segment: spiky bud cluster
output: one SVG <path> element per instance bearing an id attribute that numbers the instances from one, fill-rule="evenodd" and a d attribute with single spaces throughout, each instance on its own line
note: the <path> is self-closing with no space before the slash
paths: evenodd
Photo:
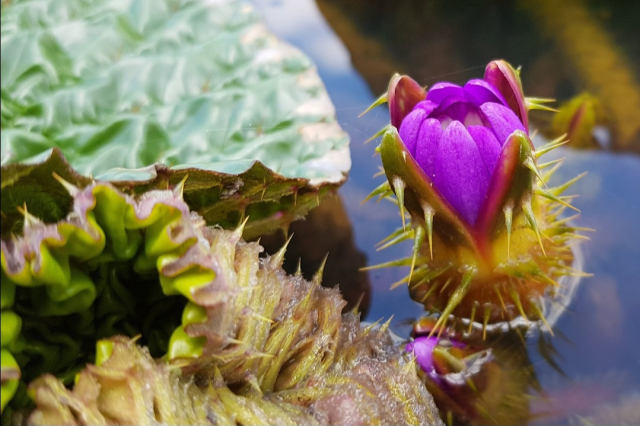
<path id="1" fill-rule="evenodd" d="M 451 316 L 473 322 L 479 319 L 484 325 L 511 320 L 518 317 L 533 321 L 544 320 L 543 298 L 557 293 L 562 276 L 582 274 L 572 268 L 573 252 L 567 243 L 580 237 L 562 213 L 567 208 L 575 209 L 563 194 L 578 178 L 557 187 L 549 188 L 547 182 L 559 164 L 555 162 L 538 163 L 542 155 L 566 142 L 561 138 L 536 149 L 530 140 L 527 111 L 533 108 L 549 109 L 541 105 L 548 100 L 524 98 L 518 72 L 504 61 L 494 61 L 487 66 L 483 80 L 472 80 L 462 87 L 449 83 L 437 83 L 428 92 L 408 76 L 394 75 L 387 91 L 373 106 L 389 102 L 391 124 L 378 133 L 383 138 L 378 148 L 387 181 L 374 190 L 369 197 L 396 197 L 404 225 L 382 243 L 385 247 L 409 239 L 414 240 L 412 257 L 376 266 L 410 266 L 410 272 L 399 284 L 407 282 L 413 299 L 424 304 L 428 311 L 440 313 L 439 325 L 444 325 Z M 405 223 L 406 211 L 410 217 L 410 226 Z"/>
<path id="2" fill-rule="evenodd" d="M 438 424 L 432 399 L 416 376 L 413 362 L 394 345 L 387 331 L 388 324 L 361 329 L 355 313 L 341 314 L 345 303 L 338 290 L 321 288 L 322 268 L 309 283 L 300 273 L 289 277 L 282 269 L 286 246 L 274 255 L 260 260 L 260 244 L 242 241 L 242 227 L 230 232 L 208 227 L 182 200 L 182 184 L 171 190 L 151 191 L 134 199 L 106 183 L 94 182 L 81 190 L 59 178 L 74 199 L 72 213 L 62 221 L 48 226 L 24 210 L 24 235 L 2 241 L 2 411 L 17 391 L 31 381 L 27 393 L 19 391 L 10 406 L 23 407 L 27 394 L 37 406 L 27 419 L 31 423 L 105 424 L 206 423 L 213 416 L 218 422 L 250 424 L 340 424 L 351 418 L 368 424 L 376 420 L 392 424 Z M 132 340 L 113 335 L 142 336 L 139 341 L 165 355 L 156 362 Z M 63 387 L 76 381 L 73 392 Z M 83 368 L 94 356 L 96 365 Z"/>

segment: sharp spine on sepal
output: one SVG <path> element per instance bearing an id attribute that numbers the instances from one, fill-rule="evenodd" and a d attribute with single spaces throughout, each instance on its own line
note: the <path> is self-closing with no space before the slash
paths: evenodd
<path id="1" fill-rule="evenodd" d="M 399 177 L 395 177 L 392 181 L 393 185 L 393 189 L 395 192 L 396 197 L 398 201 L 398 206 L 399 206 L 402 223 L 402 228 L 406 230 L 406 225 L 404 205 L 404 194 L 405 184 L 403 180 Z"/>

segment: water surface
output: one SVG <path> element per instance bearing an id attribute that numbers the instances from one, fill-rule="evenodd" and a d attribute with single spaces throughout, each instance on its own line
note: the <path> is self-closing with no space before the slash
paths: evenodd
<path id="1" fill-rule="evenodd" d="M 529 353 L 541 384 L 549 398 L 535 397 L 531 404 L 532 411 L 545 416 L 532 423 L 579 424 L 582 417 L 611 424 L 632 424 L 640 421 L 640 261 L 640 157 L 634 154 L 564 149 L 554 155 L 568 157 L 555 179 L 562 182 L 587 170 L 588 175 L 575 185 L 571 193 L 580 194 L 573 204 L 583 211 L 577 225 L 596 229 L 588 242 L 582 244 L 585 270 L 595 275 L 582 281 L 573 301 L 556 325 L 558 332 L 553 339 L 557 362 L 566 375 L 562 375 L 541 358 L 532 340 Z M 373 246 L 398 227 L 401 220 L 396 206 L 388 202 L 360 204 L 366 195 L 383 181 L 383 177 L 373 178 L 380 168 L 380 157 L 374 157 L 375 143 L 363 144 L 369 137 L 388 123 L 388 111 L 382 107 L 359 119 L 358 115 L 378 97 L 354 66 L 349 53 L 312 0 L 255 0 L 254 4 L 263 14 L 271 31 L 307 53 L 316 64 L 335 106 L 339 122 L 350 135 L 353 166 L 349 179 L 340 191 L 353 226 L 357 246 L 367 254 L 370 266 L 409 255 L 410 243 L 378 252 Z M 406 322 L 421 315 L 423 307 L 410 300 L 406 288 L 389 289 L 390 285 L 404 276 L 407 270 L 388 268 L 370 273 L 372 296 L 366 320 L 372 321 L 393 316 L 392 329 L 405 337 L 408 333 Z M 478 66 L 462 68 L 454 74 L 420 76 L 425 84 L 444 79 L 460 84 L 472 77 L 481 77 L 484 66 L 496 52 L 473 52 Z"/>

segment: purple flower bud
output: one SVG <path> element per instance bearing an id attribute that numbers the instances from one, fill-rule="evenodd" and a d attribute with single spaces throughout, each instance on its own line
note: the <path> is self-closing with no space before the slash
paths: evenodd
<path id="1" fill-rule="evenodd" d="M 432 373 L 436 370 L 433 361 L 433 350 L 437 345 L 439 340 L 436 336 L 428 337 L 418 337 L 413 341 L 407 344 L 405 350 L 408 352 L 412 352 L 416 358 L 416 361 L 425 373 Z"/>
<path id="2" fill-rule="evenodd" d="M 487 196 L 487 192 L 503 146 L 508 138 L 516 131 L 526 131 L 520 117 L 512 108 L 508 97 L 489 81 L 477 79 L 467 82 L 463 87 L 447 82 L 440 82 L 430 88 L 423 101 L 416 101 L 419 85 L 403 75 L 392 83 L 393 89 L 389 95 L 391 116 L 399 121 L 399 135 L 407 149 L 443 197 L 469 225 L 474 226 Z M 493 69 L 500 71 L 505 67 L 498 61 L 487 66 L 487 72 L 493 79 L 510 88 L 508 77 L 518 77 L 514 70 L 512 74 L 496 73 Z M 411 97 L 404 100 L 401 93 L 410 93 Z M 412 105 L 411 110 L 406 110 L 406 105 Z M 508 96 L 515 96 L 512 90 Z M 403 110 L 398 109 L 400 105 L 404 106 Z"/>

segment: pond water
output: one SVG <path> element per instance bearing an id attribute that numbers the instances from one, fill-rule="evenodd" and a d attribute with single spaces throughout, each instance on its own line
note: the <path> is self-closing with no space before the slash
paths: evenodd
<path id="1" fill-rule="evenodd" d="M 591 240 L 583 243 L 584 269 L 594 276 L 582 280 L 573 301 L 556 325 L 557 334 L 552 341 L 557 354 L 555 359 L 565 375 L 561 374 L 546 362 L 538 352 L 535 341 L 529 342 L 529 354 L 546 397 L 532 398 L 530 422 L 540 424 L 584 424 L 602 422 L 609 424 L 639 424 L 640 418 L 640 156 L 631 154 L 563 149 L 555 155 L 568 158 L 556 178 L 564 181 L 586 170 L 589 174 L 574 186 L 572 193 L 580 195 L 573 204 L 583 211 L 576 224 L 596 229 L 590 236 Z M 382 106 L 360 119 L 358 115 L 380 95 L 372 91 L 371 86 L 354 66 L 346 46 L 354 40 L 340 40 L 313 0 L 254 0 L 254 4 L 263 14 L 271 31 L 307 53 L 316 64 L 335 106 L 339 122 L 351 137 L 352 170 L 349 179 L 340 192 L 353 226 L 357 247 L 366 254 L 371 265 L 407 256 L 411 248 L 409 243 L 378 252 L 373 246 L 398 227 L 400 220 L 397 207 L 387 202 L 360 204 L 366 195 L 384 180 L 372 176 L 379 171 L 380 159 L 374 156 L 375 143 L 363 143 L 373 134 L 388 123 L 388 111 Z M 390 290 L 389 286 L 407 273 L 401 268 L 388 268 L 369 273 L 372 295 L 366 320 L 372 321 L 393 316 L 392 329 L 403 337 L 409 334 L 408 320 L 420 317 L 423 307 L 411 301 L 405 288 Z M 482 76 L 484 65 L 496 55 L 518 63 L 517 45 L 504 54 L 497 48 L 481 50 L 468 49 L 460 54 L 470 56 L 459 62 L 443 59 L 448 64 L 461 64 L 457 70 L 442 68 L 446 75 L 424 72 L 417 76 L 420 83 L 429 84 L 439 80 L 462 83 L 470 78 Z M 388 66 L 365 70 L 374 87 L 389 79 Z M 526 84 L 526 67 L 523 73 L 526 93 L 549 96 L 549 90 L 539 78 L 539 86 Z M 568 95 L 579 85 L 578 81 L 564 81 L 552 96 L 563 96 L 563 88 L 569 86 Z M 637 37 L 635 43 L 626 38 L 622 47 L 628 56 L 638 50 Z M 439 55 L 425 60 L 427 70 L 438 70 Z M 454 14 L 442 12 L 443 23 L 456 19 Z M 527 53 L 545 55 L 544 49 L 528 49 Z M 626 18 L 617 36 L 625 38 Z M 538 44 L 552 48 L 550 42 L 541 39 Z M 604 14 L 597 6 L 594 13 Z M 415 27 L 407 23 L 408 32 Z M 509 52 L 516 56 L 515 60 L 508 56 Z M 631 72 L 637 82 L 637 72 Z"/>

